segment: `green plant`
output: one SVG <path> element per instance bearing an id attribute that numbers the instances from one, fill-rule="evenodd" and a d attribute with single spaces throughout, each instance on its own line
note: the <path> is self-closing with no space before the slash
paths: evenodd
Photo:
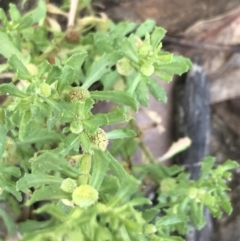
<path id="1" fill-rule="evenodd" d="M 42 206 L 36 210 L 36 214 L 47 213 L 51 216 L 43 221 L 27 220 L 16 226 L 10 216 L 0 207 L 0 214 L 4 220 L 10 235 L 19 230 L 25 241 L 50 240 L 143 240 L 177 241 L 183 239 L 179 236 L 171 236 L 173 231 L 178 231 L 179 235 L 186 233 L 189 221 L 199 228 L 204 227 L 203 208 L 207 206 L 214 216 L 220 217 L 222 210 L 231 213 L 231 206 L 226 192 L 228 188 L 225 181 L 231 178 L 229 170 L 238 167 L 236 163 L 230 160 L 214 169 L 214 158 L 208 157 L 203 161 L 201 178 L 196 181 L 189 181 L 189 175 L 181 168 L 177 166 L 167 167 L 148 160 L 148 164 L 139 165 L 127 170 L 116 158 L 131 158 L 136 151 L 139 141 L 135 131 L 135 124 L 132 115 L 141 106 L 148 106 L 149 91 L 158 101 L 166 102 L 167 98 L 162 86 L 152 78 L 153 74 L 168 82 L 172 80 L 174 74 L 180 75 L 188 70 L 192 65 L 188 59 L 163 51 L 161 43 L 166 31 L 156 26 L 154 21 L 148 20 L 139 26 L 131 22 L 122 22 L 115 24 L 109 20 L 91 15 L 78 20 L 75 28 L 62 32 L 57 21 L 50 21 L 45 2 L 40 0 L 37 8 L 22 16 L 14 4 L 10 4 L 9 19 L 1 8 L 0 17 L 3 24 L 0 29 L 0 53 L 8 60 L 0 66 L 0 71 L 12 70 L 14 74 L 12 82 L 0 84 L 0 93 L 7 96 L 0 110 L 0 133 L 1 143 L 0 148 L 1 166 L 0 177 L 1 199 L 9 203 L 13 210 L 19 210 L 24 195 L 25 205 L 43 201 Z M 159 203 L 154 207 L 140 187 L 145 180 L 159 185 L 158 196 Z M 112 103 L 112 109 L 107 113 L 92 113 L 93 105 L 99 101 L 108 101 Z M 97 82 L 102 84 L 103 90 L 93 90 L 89 88 Z M 113 130 L 106 133 L 101 127 L 117 124 Z M 107 151 L 109 139 L 113 140 Z M 121 83 L 121 90 L 116 87 Z M 80 9 L 85 6 L 79 5 Z"/>

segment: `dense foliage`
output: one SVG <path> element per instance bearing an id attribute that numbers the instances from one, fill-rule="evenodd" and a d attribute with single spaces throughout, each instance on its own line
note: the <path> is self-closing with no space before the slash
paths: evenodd
<path id="1" fill-rule="evenodd" d="M 207 206 L 215 217 L 220 217 L 223 211 L 231 213 L 231 206 L 226 192 L 228 188 L 225 182 L 231 178 L 229 170 L 237 167 L 236 163 L 229 160 L 224 164 L 214 168 L 214 158 L 208 157 L 202 162 L 201 177 L 196 181 L 190 181 L 189 176 L 182 167 L 176 166 L 167 167 L 152 159 L 143 164 L 126 167 L 122 161 L 128 159 L 130 163 L 134 154 L 139 146 L 139 139 L 133 116 L 140 106 L 148 107 L 149 93 L 159 101 L 166 102 L 167 98 L 164 89 L 152 76 L 157 76 L 164 81 L 170 82 L 175 74 L 181 75 L 191 67 L 191 62 L 186 58 L 163 51 L 161 42 L 166 32 L 163 28 L 156 27 L 154 21 L 148 20 L 139 26 L 131 22 L 122 22 L 115 24 L 105 17 L 96 17 L 89 9 L 89 16 L 77 19 L 75 26 L 63 32 L 56 16 L 66 16 L 65 11 L 39 0 L 37 8 L 22 15 L 14 4 L 10 4 L 8 16 L 1 8 L 0 13 L 0 53 L 7 61 L 0 65 L 0 72 L 13 71 L 12 82 L 0 84 L 0 93 L 6 97 L 0 109 L 0 180 L 1 200 L 8 203 L 14 212 L 19 213 L 23 205 L 28 206 L 40 201 L 40 206 L 35 212 L 35 219 L 28 219 L 17 224 L 4 209 L 0 207 L 0 215 L 4 220 L 9 234 L 20 233 L 23 241 L 52 240 L 114 240 L 135 241 L 144 240 L 175 241 L 182 240 L 181 235 L 187 233 L 189 222 L 199 229 L 204 226 L 203 208 Z M 157 204 L 153 205 L 150 199 L 144 195 L 144 187 L 148 183 L 157 186 Z M 98 101 L 107 101 L 113 104 L 108 113 L 94 113 L 93 108 Z M 110 125 L 115 126 L 111 132 L 105 132 L 104 127 Z M 50 214 L 43 220 L 38 220 L 38 215 L 44 213 Z M 97 83 L 103 90 L 93 88 Z M 170 236 L 174 231 L 180 236 Z M 65 4 L 62 9 L 70 7 Z M 79 5 L 80 10 L 85 6 Z"/>

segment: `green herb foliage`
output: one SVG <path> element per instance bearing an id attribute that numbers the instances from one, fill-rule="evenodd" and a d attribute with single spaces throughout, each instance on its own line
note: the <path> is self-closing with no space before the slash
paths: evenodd
<path id="1" fill-rule="evenodd" d="M 66 241 L 84 240 L 165 241 L 181 241 L 181 237 L 170 235 L 175 231 L 182 235 L 188 232 L 188 224 L 192 222 L 197 229 L 204 226 L 203 208 L 207 207 L 215 217 L 220 217 L 223 211 L 231 214 L 231 207 L 227 194 L 228 188 L 225 182 L 231 179 L 230 170 L 239 166 L 231 160 L 213 169 L 214 158 L 208 157 L 203 161 L 201 178 L 196 181 L 189 181 L 189 176 L 182 168 L 174 166 L 168 167 L 147 160 L 147 164 L 135 166 L 129 168 L 115 158 L 131 159 L 138 147 L 139 139 L 133 124 L 133 114 L 141 106 L 148 107 L 149 93 L 158 101 L 167 102 L 167 97 L 163 88 L 152 76 L 159 76 L 163 81 L 170 82 L 175 74 L 181 75 L 191 68 L 191 62 L 186 58 L 163 51 L 161 42 L 166 32 L 163 28 L 156 27 L 154 21 L 148 20 L 139 26 L 131 22 L 114 23 L 109 20 L 91 15 L 78 20 L 74 38 L 69 31 L 60 31 L 55 25 L 48 25 L 49 18 L 45 1 L 39 0 L 37 8 L 22 16 L 15 5 L 10 4 L 8 17 L 0 8 L 0 19 L 2 23 L 0 30 L 0 53 L 8 60 L 0 66 L 0 71 L 11 71 L 15 74 L 11 83 L 0 84 L 0 94 L 7 97 L 0 110 L 0 180 L 1 200 L 11 203 L 12 210 L 19 210 L 22 201 L 27 206 L 39 201 L 44 201 L 41 207 L 36 210 L 36 214 L 49 213 L 49 219 L 41 221 L 27 219 L 16 226 L 10 216 L 1 208 L 0 215 L 4 221 L 10 235 L 20 231 L 23 241 L 53 240 Z M 143 184 L 146 180 L 158 186 L 158 203 L 155 207 L 149 198 L 144 196 Z M 108 113 L 94 113 L 93 108 L 98 101 L 108 101 L 113 105 Z M 114 124 L 114 129 L 107 133 L 101 128 Z M 91 1 L 81 1 L 80 10 L 89 5 Z M 93 85 L 101 82 L 103 90 L 94 90 Z M 114 139 L 108 149 L 109 139 Z M 64 2 L 63 9 L 70 7 Z"/>

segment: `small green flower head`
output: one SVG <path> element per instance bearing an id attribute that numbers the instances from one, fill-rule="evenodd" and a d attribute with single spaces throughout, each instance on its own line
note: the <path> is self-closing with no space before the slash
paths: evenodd
<path id="1" fill-rule="evenodd" d="M 119 60 L 116 65 L 117 71 L 120 74 L 125 76 L 129 76 L 133 71 L 134 69 L 132 65 L 131 64 L 130 60 L 127 58 L 123 58 Z"/>
<path id="2" fill-rule="evenodd" d="M 175 190 L 176 186 L 176 180 L 172 178 L 166 178 L 162 180 L 161 184 L 160 189 L 163 194 L 167 195 L 171 192 Z"/>
<path id="3" fill-rule="evenodd" d="M 77 188 L 77 184 L 76 181 L 70 178 L 67 178 L 63 180 L 61 184 L 60 189 L 64 191 L 64 192 L 71 193 Z"/>
<path id="4" fill-rule="evenodd" d="M 148 63 L 143 63 L 143 64 L 140 68 L 141 73 L 146 76 L 151 76 L 154 72 L 154 66 L 152 64 Z"/>
<path id="5" fill-rule="evenodd" d="M 138 50 L 138 53 L 139 57 L 144 58 L 145 58 L 151 54 L 152 52 L 152 46 L 149 44 L 144 44 L 140 46 Z"/>
<path id="6" fill-rule="evenodd" d="M 85 184 L 78 187 L 73 191 L 72 195 L 72 199 L 75 204 L 82 208 L 86 208 L 92 205 L 97 202 L 98 198 L 98 192 L 96 189 L 89 185 Z"/>
<path id="7" fill-rule="evenodd" d="M 157 229 L 155 225 L 151 224 L 147 224 L 144 231 L 145 235 L 149 235 L 157 232 Z"/>
<path id="8" fill-rule="evenodd" d="M 38 74 L 39 70 L 37 66 L 33 64 L 30 63 L 26 65 L 26 67 L 28 71 L 31 76 L 36 76 Z"/>
<path id="9" fill-rule="evenodd" d="M 39 95 L 46 98 L 50 96 L 51 94 L 51 89 L 50 85 L 49 85 L 46 83 L 41 83 L 39 87 Z"/>
<path id="10" fill-rule="evenodd" d="M 75 134 L 80 134 L 83 130 L 83 126 L 81 122 L 82 121 L 77 120 L 75 121 L 73 121 L 70 125 L 70 131 Z"/>
<path id="11" fill-rule="evenodd" d="M 68 98 L 70 102 L 76 102 L 83 101 L 88 98 L 90 98 L 90 93 L 87 89 L 80 87 L 73 87 L 70 91 L 68 95 Z"/>
<path id="12" fill-rule="evenodd" d="M 98 128 L 98 130 L 93 134 L 95 135 L 90 136 L 90 140 L 95 146 L 104 151 L 106 150 L 108 143 L 108 139 L 106 134 L 104 130 L 100 128 Z"/>
<path id="13" fill-rule="evenodd" d="M 198 193 L 198 189 L 194 187 L 190 187 L 192 188 L 189 188 L 188 193 L 188 197 L 191 199 L 195 199 Z"/>

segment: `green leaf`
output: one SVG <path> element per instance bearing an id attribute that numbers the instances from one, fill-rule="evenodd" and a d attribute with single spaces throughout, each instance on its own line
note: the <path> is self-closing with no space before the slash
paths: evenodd
<path id="1" fill-rule="evenodd" d="M 11 57 L 10 57 L 8 62 L 9 64 L 17 74 L 17 75 L 20 79 L 27 80 L 31 81 L 31 76 L 28 71 L 26 67 L 20 59 L 18 59 L 18 57 L 14 54 L 15 55 L 11 55 Z"/>
<path id="2" fill-rule="evenodd" d="M 120 129 L 116 129 L 109 132 L 107 134 L 108 139 L 119 139 L 128 138 L 136 136 L 136 135 L 135 131 L 132 130 L 127 128 L 124 128 Z"/>
<path id="3" fill-rule="evenodd" d="M 115 178 L 117 177 L 110 175 L 112 176 L 107 175 L 109 176 L 105 176 L 103 180 L 102 184 L 99 189 L 99 191 L 100 193 L 114 195 L 117 191 L 120 186 L 120 184 L 118 178 Z"/>
<path id="4" fill-rule="evenodd" d="M 220 202 L 220 205 L 227 214 L 230 215 L 232 213 L 233 209 L 231 203 L 229 199 L 228 200 L 224 199 L 223 198 Z"/>
<path id="5" fill-rule="evenodd" d="M 155 80 L 151 78 L 148 78 L 147 80 L 147 84 L 149 89 L 151 93 L 157 101 L 166 103 L 167 102 L 167 98 L 166 93 L 163 87 Z"/>
<path id="6" fill-rule="evenodd" d="M 124 158 L 128 158 L 134 155 L 137 150 L 139 146 L 139 140 L 138 142 L 137 138 L 129 138 L 127 139 L 118 139 L 114 140 L 113 145 L 111 145 L 111 152 L 114 156 L 119 155 L 120 155 Z"/>
<path id="7" fill-rule="evenodd" d="M 162 80 L 167 82 L 171 82 L 173 78 L 173 76 L 174 75 L 163 72 L 156 72 L 155 70 L 154 74 Z"/>
<path id="8" fill-rule="evenodd" d="M 86 79 L 82 86 L 83 87 L 88 89 L 92 84 L 101 79 L 103 75 L 110 71 L 111 67 L 116 64 L 117 60 L 121 57 L 118 53 L 114 52 L 116 53 L 105 54 L 96 62 L 94 62 L 90 68 L 90 70 L 87 75 Z"/>
<path id="9" fill-rule="evenodd" d="M 10 176 L 19 177 L 21 176 L 21 172 L 19 167 L 13 166 L 7 166 L 1 165 L 1 173 L 6 174 Z"/>
<path id="10" fill-rule="evenodd" d="M 114 175 L 122 182 L 123 182 L 126 176 L 127 178 L 131 175 L 128 174 L 120 163 L 119 163 L 107 150 L 105 154 L 110 161 L 111 159 L 110 164 L 110 168 Z"/>
<path id="11" fill-rule="evenodd" d="M 152 48 L 153 46 L 153 49 L 157 48 L 157 47 L 165 35 L 167 31 L 164 29 L 160 27 L 155 27 L 153 33 L 151 35 L 151 39 L 150 37 Z"/>
<path id="12" fill-rule="evenodd" d="M 46 17 L 47 9 L 47 8 L 46 4 L 44 0 L 39 0 L 38 3 L 37 7 L 32 11 L 28 12 L 25 16 L 27 17 L 31 17 L 32 21 L 31 20 L 31 25 L 36 24 L 34 23 L 39 23 L 40 21 Z"/>
<path id="13" fill-rule="evenodd" d="M 105 114 L 99 113 L 101 114 L 96 114 L 92 116 L 87 120 L 86 119 L 85 124 L 87 121 L 89 126 L 93 126 L 93 129 L 101 126 L 110 125 L 124 121 L 126 121 L 128 118 L 125 113 L 124 109 L 116 108 L 115 110 L 108 113 L 109 114 Z M 90 131 L 89 129 L 88 131 Z"/>
<path id="14" fill-rule="evenodd" d="M 135 112 L 138 108 L 137 102 L 136 101 L 129 93 L 122 91 L 117 90 L 113 90 L 111 91 L 91 91 L 91 97 L 96 100 L 101 100 L 110 101 L 115 103 L 124 105 L 129 106 L 135 110 Z"/>
<path id="15" fill-rule="evenodd" d="M 115 176 L 119 179 L 120 183 L 120 187 L 117 192 L 113 199 L 110 201 L 110 205 L 114 206 L 128 197 L 137 191 L 138 186 L 141 183 L 132 176 L 128 174 L 120 163 L 107 151 L 105 152 L 106 158 L 108 158 L 110 160 L 109 167 L 114 176 Z"/>
<path id="16" fill-rule="evenodd" d="M 20 13 L 17 8 L 15 4 L 10 3 L 9 6 L 9 13 L 12 21 L 17 22 L 15 23 L 19 22 L 19 21 L 21 17 Z"/>
<path id="17" fill-rule="evenodd" d="M 39 69 L 38 76 L 41 77 L 45 75 L 45 74 L 50 72 L 52 68 L 52 64 L 51 66 L 47 60 L 43 61 L 38 67 Z"/>
<path id="18" fill-rule="evenodd" d="M 27 202 L 26 205 L 30 205 L 38 201 L 50 200 L 54 200 L 65 199 L 69 198 L 69 195 L 68 195 L 63 191 L 60 189 L 60 185 L 52 184 L 53 185 L 46 186 L 42 186 L 41 188 L 34 191 L 31 197 Z"/>
<path id="19" fill-rule="evenodd" d="M 79 174 L 79 171 L 73 167 L 68 163 L 66 159 L 63 158 L 58 155 L 51 152 L 45 152 L 32 161 L 32 173 L 40 173 L 38 172 L 45 173 L 50 173 L 53 171 L 57 171 L 67 176 L 72 178 L 76 178 Z"/>
<path id="20" fill-rule="evenodd" d="M 17 190 L 23 191 L 24 192 L 28 192 L 28 189 L 32 187 L 37 188 L 38 188 L 43 185 L 57 184 L 60 186 L 61 183 L 63 179 L 56 176 L 44 174 L 38 173 L 34 174 L 30 174 L 26 173 L 25 174 L 22 178 L 17 181 Z"/>
<path id="21" fill-rule="evenodd" d="M 77 135 L 72 133 L 73 134 L 69 134 L 67 137 L 66 136 L 63 140 L 59 146 L 59 147 L 54 150 L 54 153 L 56 153 L 60 155 L 65 157 L 65 156 L 69 154 L 69 152 L 73 149 L 79 149 L 79 140 L 80 136 Z"/>
<path id="22" fill-rule="evenodd" d="M 127 39 L 126 37 L 122 42 L 121 40 L 121 45 L 119 46 L 121 46 L 119 50 L 120 53 L 134 62 L 137 63 L 139 62 L 139 60 L 136 47 L 131 40 L 131 36 L 133 39 L 133 35 L 132 35 Z"/>
<path id="23" fill-rule="evenodd" d="M 28 15 L 25 15 L 20 19 L 19 24 L 17 29 L 20 30 L 22 30 L 31 26 L 33 22 L 33 21 L 32 17 Z"/>
<path id="24" fill-rule="evenodd" d="M 58 67 L 59 66 L 53 65 L 51 69 L 48 73 L 47 80 L 46 78 L 46 83 L 51 84 L 55 82 L 61 75 L 62 74 L 62 70 Z"/>
<path id="25" fill-rule="evenodd" d="M 117 71 L 114 71 L 110 72 L 104 75 L 101 79 L 101 81 L 104 86 L 104 90 L 108 90 L 112 89 L 113 85 L 119 80 L 119 73 L 118 75 Z"/>
<path id="26" fill-rule="evenodd" d="M 16 227 L 15 223 L 13 219 L 4 209 L 0 207 L 0 216 L 2 220 L 3 220 L 5 225 L 7 229 L 8 234 L 10 235 L 14 235 L 16 231 Z"/>
<path id="27" fill-rule="evenodd" d="M 235 169 L 235 168 L 239 167 L 239 165 L 236 161 L 230 160 L 228 160 L 221 165 L 223 170 L 224 170 L 224 172 L 228 171 L 229 170 Z"/>
<path id="28" fill-rule="evenodd" d="M 73 54 L 73 55 L 68 58 L 65 64 L 68 65 L 74 69 L 75 73 L 77 73 L 77 74 L 81 71 L 81 67 L 84 61 L 87 56 L 88 55 L 86 51 L 81 51 L 83 52 Z"/>
<path id="29" fill-rule="evenodd" d="M 139 84 L 138 84 L 135 92 L 137 99 L 142 106 L 147 107 L 149 106 L 149 95 L 147 86 L 145 82 L 146 81 L 140 81 Z"/>
<path id="30" fill-rule="evenodd" d="M 19 144 L 36 143 L 40 143 L 45 144 L 49 143 L 51 144 L 60 141 L 62 137 L 61 134 L 54 131 L 49 130 L 47 129 L 40 128 L 36 129 L 33 129 L 30 133 L 29 131 L 29 135 L 25 138 Z"/>
<path id="31" fill-rule="evenodd" d="M 5 149 L 6 135 L 6 129 L 4 125 L 0 123 L 0 160 L 2 157 Z"/>
<path id="32" fill-rule="evenodd" d="M 9 178 L 10 177 L 5 175 L 1 176 L 0 174 L 0 187 L 5 191 L 12 194 L 14 196 L 15 196 L 18 201 L 22 201 L 22 197 L 21 193 L 17 190 L 16 189 L 15 182 L 14 182 L 10 180 L 8 180 Z"/>
<path id="33" fill-rule="evenodd" d="M 191 211 L 190 212 L 191 219 L 194 225 L 197 229 L 199 229 L 203 228 L 206 222 L 204 218 L 203 211 L 203 204 L 199 204 L 194 201 L 191 201 L 190 204 Z"/>
<path id="34" fill-rule="evenodd" d="M 97 190 L 99 190 L 100 187 L 108 170 L 109 165 L 110 161 L 112 160 L 107 157 L 109 156 L 105 154 L 105 152 L 96 149 L 95 151 L 94 149 L 94 153 L 92 161 L 92 173 L 91 178 L 89 184 L 95 188 Z"/>
<path id="35" fill-rule="evenodd" d="M 7 25 L 8 21 L 7 17 L 3 9 L 1 7 L 0 9 L 0 19 L 5 26 Z"/>
<path id="36" fill-rule="evenodd" d="M 19 129 L 19 140 L 22 141 L 26 138 L 28 138 L 32 131 L 32 130 L 33 129 L 29 128 L 29 124 L 31 120 L 32 117 L 31 112 L 29 109 L 28 111 L 24 112 L 21 118 Z"/>
<path id="37" fill-rule="evenodd" d="M 126 114 L 124 109 L 119 108 L 115 108 L 115 109 L 107 114 L 106 113 L 108 121 L 107 125 L 111 125 L 117 123 L 129 120 L 129 118 Z"/>
<path id="38" fill-rule="evenodd" d="M 132 22 L 128 22 L 124 21 L 125 22 L 121 22 L 114 26 L 110 33 L 111 35 L 116 36 L 117 36 L 118 39 L 125 36 L 130 33 L 134 31 L 133 30 L 136 28 L 136 23 Z"/>
<path id="39" fill-rule="evenodd" d="M 143 218 L 147 221 L 145 222 L 149 222 L 155 218 L 157 214 L 159 214 L 160 211 L 159 208 L 154 207 L 154 208 L 145 209 L 143 213 Z"/>
<path id="40" fill-rule="evenodd" d="M 20 61 L 21 60 L 24 61 L 25 59 L 24 55 L 17 49 L 9 38 L 7 34 L 4 32 L 0 31 L 0 46 L 1 46 L 0 50 L 0 54 L 2 54 L 5 58 L 9 59 L 12 55 L 16 55 Z"/>
<path id="41" fill-rule="evenodd" d="M 109 38 L 109 33 L 101 31 L 97 31 L 94 35 L 94 47 L 95 55 L 101 56 L 105 53 L 109 53 L 114 52 L 113 45 L 113 40 L 110 36 Z"/>
<path id="42" fill-rule="evenodd" d="M 135 35 L 136 35 L 141 38 L 142 37 L 144 37 L 146 33 L 148 33 L 152 31 L 154 29 L 155 25 L 155 21 L 153 20 L 149 20 L 151 19 L 147 20 L 140 25 L 137 29 Z"/>
<path id="43" fill-rule="evenodd" d="M 7 83 L 9 84 L 1 84 L 0 87 L 0 93 L 2 94 L 18 97 L 23 98 L 29 96 L 28 94 L 20 90 L 12 83 Z"/>
<path id="44" fill-rule="evenodd" d="M 42 206 L 37 210 L 34 212 L 39 213 L 48 213 L 53 217 L 59 220 L 63 223 L 69 221 L 69 216 L 68 216 L 64 213 L 62 211 L 55 203 L 49 203 L 51 204 L 46 204 Z"/>
<path id="45" fill-rule="evenodd" d="M 209 157 L 205 157 L 202 163 L 201 168 L 201 178 L 204 178 L 208 176 L 212 170 L 213 167 L 216 160 L 214 157 L 208 156 Z"/>
<path id="46" fill-rule="evenodd" d="M 158 52 L 156 64 L 158 65 L 171 63 L 173 60 L 173 54 L 168 52 L 162 51 L 160 52 Z"/>
<path id="47" fill-rule="evenodd" d="M 41 230 L 45 228 L 47 228 L 51 225 L 52 221 L 52 219 L 45 221 L 28 220 L 30 219 L 27 220 L 23 222 L 19 223 L 19 232 L 22 233 L 26 234 L 27 233 L 31 233 L 37 230 Z"/>
<path id="48" fill-rule="evenodd" d="M 183 221 L 179 216 L 175 215 L 167 215 L 167 216 L 159 218 L 156 223 L 157 226 L 159 227 L 164 226 L 168 226 L 178 224 L 183 222 Z"/>
<path id="49" fill-rule="evenodd" d="M 58 86 L 57 88 L 59 92 L 61 92 L 67 87 L 71 86 L 71 85 L 76 79 L 76 75 L 74 69 L 68 65 L 65 65 L 62 70 L 62 73 L 60 77 L 58 82 Z"/>
<path id="50" fill-rule="evenodd" d="M 150 199 L 142 197 L 138 197 L 140 198 L 135 198 L 130 201 L 129 204 L 133 206 L 140 206 L 147 205 L 151 205 L 152 203 L 150 200 Z"/>
<path id="51" fill-rule="evenodd" d="M 91 135 L 94 134 L 101 125 L 103 123 L 107 122 L 106 117 L 105 115 L 98 114 L 93 116 L 97 116 L 94 118 L 90 118 L 92 119 L 82 121 L 82 124 L 84 129 L 87 133 Z M 88 143 L 88 141 L 87 140 L 83 141 L 85 140 L 82 141 Z M 89 145 L 87 144 L 83 144 L 84 146 Z M 84 136 L 83 138 L 85 139 Z M 100 115 L 102 116 L 99 116 Z"/>
<path id="52" fill-rule="evenodd" d="M 171 75 L 178 74 L 176 75 L 180 75 L 188 71 L 192 66 L 191 61 L 188 59 L 184 57 L 180 56 L 173 56 L 172 61 L 171 63 L 164 64 L 160 64 L 156 66 L 154 65 L 156 72 L 160 72 L 167 73 Z"/>
<path id="53" fill-rule="evenodd" d="M 89 152 L 91 151 L 91 143 L 89 137 L 86 132 L 84 132 L 84 131 L 80 133 L 79 136 L 81 146 L 84 151 Z"/>

